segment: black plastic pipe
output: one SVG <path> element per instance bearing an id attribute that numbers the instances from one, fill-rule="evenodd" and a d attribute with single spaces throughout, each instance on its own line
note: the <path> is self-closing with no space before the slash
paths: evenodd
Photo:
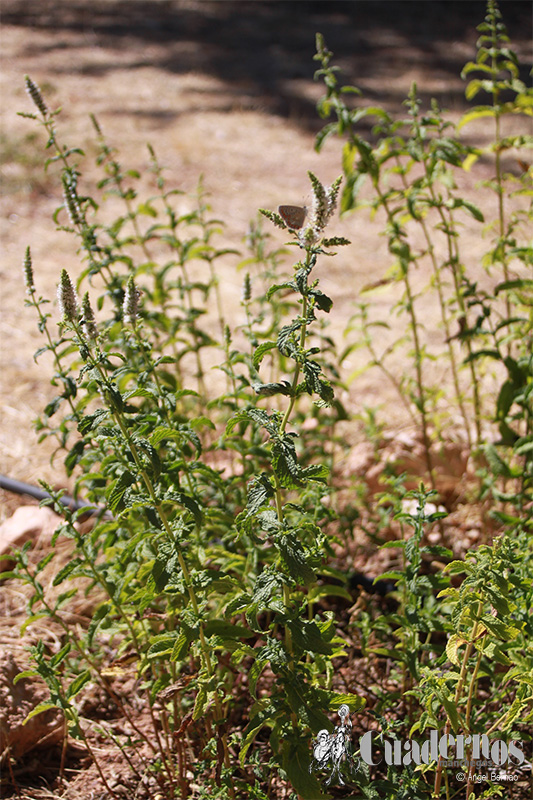
<path id="1" fill-rule="evenodd" d="M 41 488 L 8 477 L 0 474 L 0 488 L 15 494 L 24 494 L 38 500 L 42 500 L 50 498 L 50 494 Z M 87 515 L 91 516 L 95 514 L 101 513 L 104 509 L 97 508 L 86 502 L 81 500 L 77 500 L 70 495 L 64 494 L 60 499 L 61 504 L 72 510 L 79 510 L 87 507 Z"/>

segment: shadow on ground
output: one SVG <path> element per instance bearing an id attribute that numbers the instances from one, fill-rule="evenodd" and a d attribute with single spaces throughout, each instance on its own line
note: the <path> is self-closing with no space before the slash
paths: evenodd
<path id="1" fill-rule="evenodd" d="M 42 50 L 72 49 L 72 59 L 65 68 L 71 73 L 100 75 L 125 66 L 132 68 L 153 67 L 173 74 L 202 73 L 226 82 L 229 110 L 259 107 L 292 120 L 306 129 L 316 131 L 322 126 L 316 115 L 314 98 L 304 92 L 301 84 L 312 79 L 317 64 L 313 62 L 315 34 L 319 30 L 335 53 L 335 62 L 341 66 L 343 82 L 364 86 L 366 99 L 386 104 L 390 111 L 398 111 L 406 92 L 397 88 L 397 78 L 415 68 L 429 71 L 446 86 L 440 101 L 449 107 L 464 107 L 464 86 L 457 78 L 466 60 L 463 42 L 472 55 L 477 36 L 476 27 L 483 19 L 486 5 L 483 0 L 386 0 L 317 1 L 223 0 L 42 0 L 31 4 L 24 0 L 4 0 L 3 24 L 26 26 L 51 32 L 50 40 Z M 531 32 L 531 8 L 529 0 L 515 0 L 501 3 L 504 20 L 514 44 L 525 48 Z M 85 63 L 83 57 L 76 58 L 80 39 L 71 34 L 81 34 L 92 47 L 106 47 L 117 53 L 117 62 Z"/>

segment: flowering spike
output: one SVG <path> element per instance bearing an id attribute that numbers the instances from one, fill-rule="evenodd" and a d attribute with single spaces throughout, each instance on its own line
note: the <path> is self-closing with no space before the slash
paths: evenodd
<path id="1" fill-rule="evenodd" d="M 89 339 L 96 340 L 98 336 L 98 330 L 94 313 L 90 304 L 89 295 L 87 291 L 83 297 L 82 304 L 83 326 L 84 333 Z"/>
<path id="2" fill-rule="evenodd" d="M 135 327 L 138 315 L 138 304 L 140 293 L 135 284 L 133 277 L 130 276 L 127 283 L 123 303 L 123 319 L 125 324 L 129 324 Z"/>
<path id="3" fill-rule="evenodd" d="M 25 81 L 26 91 L 38 109 L 41 113 L 43 117 L 47 117 L 49 113 L 49 110 L 44 101 L 40 90 L 36 83 L 26 74 L 24 78 Z"/>
<path id="4" fill-rule="evenodd" d="M 67 210 L 72 224 L 78 226 L 82 224 L 81 210 L 80 207 L 76 187 L 75 178 L 64 173 L 62 177 L 63 189 L 63 195 L 65 206 Z"/>
<path id="5" fill-rule="evenodd" d="M 338 177 L 331 186 L 324 186 L 312 172 L 308 173 L 313 189 L 313 198 L 311 210 L 308 219 L 307 224 L 299 231 L 298 236 L 300 243 L 304 248 L 318 243 L 322 237 L 323 232 L 327 226 L 337 206 L 337 199 L 342 179 L 342 177 Z"/>
<path id="6" fill-rule="evenodd" d="M 242 295 L 242 299 L 244 303 L 250 302 L 252 294 L 250 274 L 246 273 L 244 280 Z"/>
<path id="7" fill-rule="evenodd" d="M 75 289 L 67 272 L 64 268 L 61 273 L 60 282 L 58 288 L 58 300 L 61 318 L 62 321 L 75 322 L 78 318 L 78 307 Z"/>
<path id="8" fill-rule="evenodd" d="M 23 265 L 24 276 L 26 288 L 28 293 L 32 295 L 35 290 L 34 279 L 33 274 L 31 254 L 29 245 L 26 249 Z"/>

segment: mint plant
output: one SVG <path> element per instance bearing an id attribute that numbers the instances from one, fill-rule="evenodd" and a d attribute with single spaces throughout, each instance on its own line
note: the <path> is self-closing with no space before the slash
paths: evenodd
<path id="1" fill-rule="evenodd" d="M 483 378 L 486 358 L 500 358 L 483 339 L 487 316 L 492 314 L 501 340 L 505 339 L 508 355 L 524 341 L 530 350 L 529 312 L 521 316 L 524 302 L 529 305 L 529 249 L 524 238 L 526 220 L 531 221 L 527 170 L 518 178 L 504 171 L 502 157 L 507 150 L 531 148 L 532 138 L 526 133 L 503 136 L 502 123 L 506 115 L 530 115 L 530 91 L 519 78 L 519 63 L 511 48 L 496 2 L 489 2 L 477 47 L 477 59 L 464 67 L 464 77 L 478 70 L 484 77 L 470 81 L 465 92 L 469 101 L 482 91 L 490 93 L 492 106 L 477 106 L 466 113 L 456 127 L 433 100 L 429 109 L 423 111 L 414 84 L 406 101 L 408 119 L 395 119 L 381 107 L 349 104 L 349 98 L 362 94 L 353 86 L 341 86 L 324 38 L 318 35 L 316 60 L 321 64 L 315 76 L 324 82 L 327 91 L 317 107 L 323 119 L 335 115 L 318 136 L 316 146 L 319 150 L 328 136 L 337 135 L 345 139 L 342 158 L 345 181 L 341 204 L 343 212 L 369 206 L 373 214 L 382 214 L 393 265 L 373 286 L 401 282 L 405 292 L 394 308 L 406 316 L 413 370 L 399 378 L 389 364 L 405 339 L 383 348 L 375 334 L 388 323 L 374 318 L 366 300 L 350 328 L 362 333 L 370 354 L 369 366 L 378 366 L 417 416 L 431 487 L 436 488 L 432 475 L 434 442 L 443 435 L 446 411 L 441 393 L 424 378 L 426 361 L 448 362 L 464 438 L 474 455 L 485 446 L 484 421 L 501 415 L 489 400 Z M 461 247 L 461 218 L 467 215 L 482 227 L 486 217 L 482 209 L 458 191 L 457 173 L 470 170 L 483 152 L 494 159 L 495 178 L 486 184 L 497 194 L 498 220 L 485 228 L 495 233 L 494 245 L 484 258 L 487 268 L 500 264 L 503 280 L 494 285 L 494 294 L 479 308 L 477 284 L 473 283 Z M 444 349 L 431 352 L 417 310 L 433 290 L 440 310 Z M 475 120 L 492 117 L 495 128 L 494 142 L 484 150 L 463 143 L 458 136 L 462 128 Z M 412 284 L 413 270 L 427 263 L 432 272 L 431 284 L 419 295 L 415 295 Z M 366 138 L 359 129 L 362 120 L 373 122 L 372 137 Z M 414 245 L 415 228 L 419 228 L 426 246 L 421 250 Z M 345 349 L 344 358 L 361 345 L 361 338 Z M 371 197 L 364 200 L 363 185 L 371 184 Z M 460 375 L 466 368 L 468 381 Z M 506 297 L 502 310 L 499 298 Z M 514 273 L 509 273 L 512 260 Z"/>
<path id="2" fill-rule="evenodd" d="M 120 797 L 93 742 L 100 736 L 113 747 L 127 772 L 129 795 L 156 800 L 163 798 L 327 798 L 338 792 L 314 770 L 310 741 L 333 730 L 332 716 L 346 705 L 361 741 L 352 758 L 337 762 L 329 774 L 347 783 L 354 798 L 472 798 L 477 777 L 471 767 L 461 785 L 439 757 L 423 764 L 366 762 L 361 737 L 370 730 L 395 749 L 414 735 L 485 736 L 529 746 L 532 706 L 531 665 L 532 347 L 531 252 L 524 234 L 531 217 L 530 173 L 509 171 L 505 153 L 531 146 L 527 134 L 506 135 L 504 120 L 531 114 L 531 92 L 523 83 L 496 2 L 489 0 L 475 59 L 465 67 L 469 100 L 486 91 L 492 104 L 472 108 L 456 126 L 434 100 L 425 110 L 413 84 L 401 120 L 376 106 L 352 106 L 355 87 L 341 87 L 323 36 L 317 35 L 318 76 L 327 86 L 318 113 L 335 115 L 316 142 L 334 134 L 344 137 L 343 174 L 328 187 L 309 172 L 313 199 L 307 218 L 300 208 L 263 209 L 247 234 L 248 255 L 217 243 L 224 222 L 212 217 L 202 180 L 192 198 L 168 185 L 163 165 L 149 146 L 151 189 L 138 171 L 126 169 L 93 116 L 101 180 L 91 189 L 83 175 L 84 152 L 61 143 L 57 118 L 30 77 L 25 83 L 46 136 L 46 168 L 56 173 L 64 197 L 54 221 L 77 242 L 80 266 L 59 274 L 59 329 L 49 300 L 40 295 L 29 247 L 22 266 L 30 306 L 52 358 L 57 392 L 36 424 L 40 437 L 54 437 L 77 496 L 87 498 L 94 522 L 88 531 L 79 527 L 89 508 L 69 510 L 51 485 L 49 503 L 63 518 L 46 556 L 38 561 L 27 544 L 3 578 L 29 586 L 27 628 L 43 618 L 53 630 L 57 647 L 42 638 L 31 647 L 32 667 L 18 678 L 37 676 L 47 684 L 51 698 L 31 712 L 60 708 L 65 722 L 63 767 L 70 735 L 82 740 L 110 797 Z M 334 303 L 320 288 L 320 273 L 347 239 L 328 235 L 339 198 L 342 212 L 360 208 L 366 181 L 370 209 L 381 221 L 393 263 L 376 282 L 398 286 L 394 310 L 405 322 L 405 336 L 388 345 L 378 336 L 388 323 L 373 312 L 371 287 L 353 287 L 358 309 L 348 324 L 349 342 L 341 356 L 326 324 Z M 361 348 L 394 386 L 423 444 L 425 464 L 412 492 L 394 464 L 383 465 L 384 492 L 372 497 L 361 478 L 341 475 L 337 457 L 351 445 L 344 432 L 361 418 L 378 464 L 387 427 L 376 408 L 357 415 L 334 394 L 349 381 L 343 366 L 350 351 Z M 471 495 L 495 533 L 459 559 L 442 510 L 434 458 L 452 422 L 477 469 L 479 484 Z M 350 581 L 335 545 L 346 546 L 354 528 L 367 534 L 366 554 L 380 546 L 388 561 L 374 595 L 371 576 Z M 473 170 L 480 155 L 493 159 L 497 220 L 459 188 L 458 175 Z M 482 290 L 463 248 L 462 223 L 466 217 L 490 242 L 483 262 L 493 283 Z M 239 256 L 243 284 L 240 320 L 228 317 L 218 265 Z M 460 141 L 460 131 L 480 118 L 494 121 L 494 142 L 484 149 Z M 121 716 L 91 719 L 84 709 L 90 691 Z M 73 624 L 68 605 L 85 594 L 92 599 L 91 617 Z M 431 297 L 439 314 L 437 333 L 422 325 L 420 306 Z M 449 397 L 426 376 L 435 361 L 446 371 Z M 281 248 L 265 226 L 271 222 L 289 241 Z M 61 562 L 58 537 L 71 541 L 71 557 Z M 359 131 L 362 119 L 375 123 L 370 136 Z M 422 268 L 430 275 L 428 286 L 416 288 Z M 401 352 L 408 355 L 407 368 L 396 366 Z M 483 797 L 501 792 L 494 781 Z M 122 206 L 107 214 L 109 199 Z"/>

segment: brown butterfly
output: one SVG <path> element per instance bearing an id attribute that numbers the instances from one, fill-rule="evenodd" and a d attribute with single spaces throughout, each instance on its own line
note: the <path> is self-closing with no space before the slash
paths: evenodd
<path id="1" fill-rule="evenodd" d="M 305 207 L 290 205 L 282 205 L 277 209 L 280 215 L 290 229 L 299 229 L 303 227 L 307 213 L 307 208 Z"/>

